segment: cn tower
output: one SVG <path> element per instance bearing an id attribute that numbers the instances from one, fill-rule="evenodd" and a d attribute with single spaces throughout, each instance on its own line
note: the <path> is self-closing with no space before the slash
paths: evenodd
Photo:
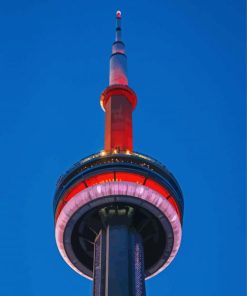
<path id="1" fill-rule="evenodd" d="M 164 270 L 176 256 L 181 242 L 183 213 L 183 199 L 180 187 L 172 174 L 159 162 L 151 157 L 133 150 L 132 123 L 132 113 L 137 103 L 137 97 L 134 91 L 128 86 L 127 65 L 127 58 L 121 32 L 121 11 L 116 12 L 116 33 L 110 58 L 110 66 L 109 85 L 101 94 L 100 103 L 105 115 L 105 129 L 104 150 L 83 159 L 78 162 L 59 179 L 54 199 L 55 234 L 57 246 L 61 255 L 67 264 L 79 274 L 93 281 L 93 296 L 145 296 L 145 279 L 149 279 Z"/>

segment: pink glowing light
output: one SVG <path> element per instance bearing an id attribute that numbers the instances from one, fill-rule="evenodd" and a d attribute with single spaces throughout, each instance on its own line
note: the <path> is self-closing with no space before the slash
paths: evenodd
<path id="1" fill-rule="evenodd" d="M 144 185 L 157 192 L 161 194 L 165 198 L 166 198 L 176 211 L 181 221 L 181 216 L 179 208 L 176 201 L 167 190 L 167 189 L 155 181 L 151 179 L 147 179 L 142 175 L 136 174 L 138 173 L 119 171 L 115 171 L 115 174 L 112 172 L 103 173 L 96 175 L 84 180 L 84 181 L 77 184 L 66 194 L 64 196 L 59 203 L 57 207 L 56 214 L 56 221 L 64 205 L 78 193 L 87 187 L 89 187 L 98 184 L 109 182 L 120 182 L 124 181 L 127 182 L 131 182 Z M 143 191 L 143 188 L 139 189 Z"/>
<path id="2" fill-rule="evenodd" d="M 121 18 L 121 11 L 119 9 L 116 13 L 116 17 L 118 18 Z"/>
<path id="3" fill-rule="evenodd" d="M 56 224 L 56 242 L 61 255 L 68 265 L 78 273 L 83 276 L 90 279 L 87 275 L 84 274 L 76 268 L 67 256 L 64 245 L 64 232 L 67 224 L 75 212 L 81 207 L 82 207 L 91 201 L 96 199 L 114 195 L 121 195 L 130 196 L 150 203 L 160 210 L 168 219 L 173 229 L 174 241 L 172 251 L 168 259 L 160 269 L 147 278 L 153 277 L 167 267 L 172 262 L 178 251 L 181 242 L 182 232 L 180 220 L 173 206 L 159 193 L 151 189 L 146 186 L 130 182 L 108 182 L 106 183 L 100 184 L 87 188 L 76 194 L 73 198 L 68 201 L 61 211 Z"/>

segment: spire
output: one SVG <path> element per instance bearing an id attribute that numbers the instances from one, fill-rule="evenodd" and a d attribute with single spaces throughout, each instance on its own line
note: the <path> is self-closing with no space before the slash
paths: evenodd
<path id="1" fill-rule="evenodd" d="M 132 112 L 136 105 L 137 100 L 136 95 L 132 89 L 128 86 L 127 67 L 127 57 L 125 53 L 125 46 L 122 40 L 121 31 L 121 13 L 118 9 L 116 13 L 116 27 L 115 40 L 112 46 L 112 53 L 110 57 L 110 65 L 109 86 L 101 93 L 100 103 L 106 114 L 105 121 L 105 141 L 104 150 L 108 153 L 115 153 L 115 151 L 133 151 L 132 122 Z"/>
<path id="2" fill-rule="evenodd" d="M 116 34 L 115 41 L 121 41 L 121 12 L 119 9 L 116 13 Z"/>
<path id="3" fill-rule="evenodd" d="M 125 46 L 122 40 L 121 31 L 121 12 L 119 9 L 116 13 L 116 30 L 115 41 L 112 46 L 112 54 L 110 58 L 110 71 L 109 84 L 112 85 L 128 85 L 127 70 L 127 57 L 125 54 Z"/>

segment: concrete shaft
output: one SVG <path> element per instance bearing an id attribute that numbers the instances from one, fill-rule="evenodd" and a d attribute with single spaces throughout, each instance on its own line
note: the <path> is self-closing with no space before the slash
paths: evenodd
<path id="1" fill-rule="evenodd" d="M 95 241 L 94 270 L 93 296 L 145 296 L 144 263 L 143 245 L 140 235 L 132 227 L 132 221 L 133 209 L 129 207 L 118 209 L 114 208 L 110 209 L 108 208 L 101 211 L 103 222 L 105 226 L 100 232 Z"/>

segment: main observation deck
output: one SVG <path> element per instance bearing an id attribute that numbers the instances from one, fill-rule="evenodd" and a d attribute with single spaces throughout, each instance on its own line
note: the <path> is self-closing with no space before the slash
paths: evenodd
<path id="1" fill-rule="evenodd" d="M 142 154 L 134 152 L 120 152 L 116 150 L 109 154 L 103 151 L 83 159 L 77 163 L 59 179 L 54 200 L 54 211 L 56 226 L 56 237 L 60 252 L 67 263 L 78 272 L 88 278 L 93 279 L 94 240 L 102 227 L 102 223 L 98 210 L 105 207 L 126 207 L 131 206 L 135 211 L 133 226 L 138 230 L 142 237 L 144 248 L 145 277 L 148 278 L 158 273 L 166 267 L 175 256 L 180 244 L 183 212 L 183 197 L 179 186 L 173 175 L 159 162 L 154 159 Z"/>

